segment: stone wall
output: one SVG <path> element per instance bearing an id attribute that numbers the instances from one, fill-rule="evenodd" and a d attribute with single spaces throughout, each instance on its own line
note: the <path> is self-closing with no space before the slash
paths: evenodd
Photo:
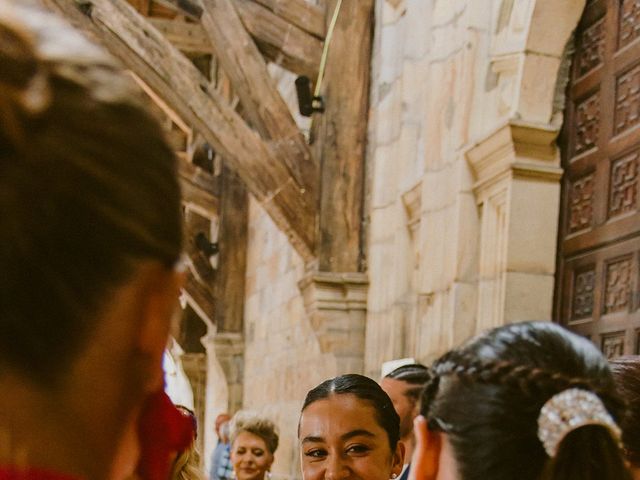
<path id="1" fill-rule="evenodd" d="M 426 362 L 485 327 L 518 320 L 550 318 L 553 282 L 560 168 L 555 140 L 562 118 L 552 106 L 564 49 L 584 5 L 582 0 L 377 0 L 367 161 L 367 274 L 315 274 L 312 264 L 307 267 L 256 201 L 251 199 L 244 332 L 243 407 L 267 413 L 280 425 L 282 442 L 274 467 L 275 478 L 300 478 L 296 438 L 297 416 L 306 391 L 323 380 L 346 371 L 364 372 L 377 379 L 383 361 L 410 356 Z"/>
<path id="2" fill-rule="evenodd" d="M 413 357 L 426 362 L 484 328 L 512 321 L 551 318 L 560 171 L 555 139 L 563 119 L 553 103 L 565 46 L 585 4 L 583 0 L 556 2 L 538 0 L 379 0 L 377 4 L 372 77 L 371 113 L 368 161 L 368 268 L 370 287 L 368 306 L 365 367 L 368 374 L 378 376 L 382 362 L 396 358 Z"/>
<path id="3" fill-rule="evenodd" d="M 250 206 L 247 275 L 245 313 L 245 343 L 243 408 L 265 413 L 278 424 L 281 434 L 281 443 L 277 452 L 273 472 L 275 478 L 299 478 L 299 463 L 296 442 L 296 431 L 299 411 L 307 391 L 325 379 L 335 375 L 337 369 L 335 357 L 329 353 L 323 353 L 310 322 L 298 284 L 305 276 L 305 268 L 301 259 L 259 204 L 251 198 Z"/>

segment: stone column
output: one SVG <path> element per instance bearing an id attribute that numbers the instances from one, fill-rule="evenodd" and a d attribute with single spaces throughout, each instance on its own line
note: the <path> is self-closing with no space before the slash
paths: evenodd
<path id="1" fill-rule="evenodd" d="M 337 369 L 336 375 L 347 373 L 364 373 L 364 358 L 366 311 L 368 283 L 366 275 L 362 273 L 342 273 L 314 272 L 308 274 L 299 284 L 304 300 L 305 307 L 310 317 L 312 326 L 317 337 L 322 353 L 331 353 L 335 356 Z"/>
<path id="2" fill-rule="evenodd" d="M 218 333 L 214 330 L 201 339 L 207 354 L 206 409 L 204 435 L 204 448 L 202 453 L 205 457 L 205 464 L 208 472 L 211 452 L 217 441 L 215 433 L 215 418 L 221 413 L 227 412 L 234 413 L 242 405 L 242 362 L 244 347 L 241 334 Z"/>
<path id="3" fill-rule="evenodd" d="M 481 216 L 480 254 L 477 314 L 477 331 L 511 322 L 536 319 L 543 320 L 551 318 L 553 293 L 561 174 L 559 151 L 555 143 L 559 128 L 552 125 L 527 124 L 511 120 L 465 153 L 475 175 L 474 189 Z"/>

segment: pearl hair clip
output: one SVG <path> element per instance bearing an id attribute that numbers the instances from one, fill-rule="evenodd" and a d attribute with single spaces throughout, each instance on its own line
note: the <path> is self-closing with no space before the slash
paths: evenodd
<path id="1" fill-rule="evenodd" d="M 574 430 L 587 425 L 599 425 L 608 429 L 616 441 L 620 443 L 621 435 L 621 430 L 606 409 L 600 398 L 594 392 L 573 388 L 562 391 L 550 398 L 541 409 L 538 421 L 538 437 L 548 455 L 553 458 L 557 453 L 560 443 L 567 434 Z"/>

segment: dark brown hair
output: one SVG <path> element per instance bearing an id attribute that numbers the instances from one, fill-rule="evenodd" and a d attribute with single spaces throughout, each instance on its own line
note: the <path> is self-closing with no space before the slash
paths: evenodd
<path id="1" fill-rule="evenodd" d="M 179 257 L 181 245 L 180 191 L 177 183 L 175 158 L 156 122 L 138 102 L 131 81 L 110 58 L 55 17 L 37 10 L 17 10 L 14 17 L 0 16 L 0 244 L 0 367 L 8 365 L 42 383 L 54 383 L 93 328 L 102 306 L 110 300 L 110 293 L 127 279 L 138 260 L 154 260 L 171 267 Z"/>
<path id="2" fill-rule="evenodd" d="M 627 460 L 636 468 L 640 468 L 640 356 L 635 355 L 620 357 L 615 359 L 610 362 L 614 378 L 619 392 L 627 403 L 627 409 L 625 415 L 622 420 L 621 425 L 623 432 L 623 441 Z"/>
<path id="3" fill-rule="evenodd" d="M 569 388 L 582 388 L 596 393 L 614 418 L 619 419 L 623 411 L 623 404 L 617 396 L 607 361 L 592 343 L 550 322 L 527 322 L 497 328 L 444 355 L 432 367 L 433 378 L 428 382 L 423 395 L 421 412 L 427 419 L 430 429 L 447 432 L 462 480 L 621 480 L 629 478 L 618 442 L 605 427 L 591 425 L 573 430 L 560 443 L 557 454 L 552 458 L 548 457 L 538 437 L 537 421 L 542 407 L 553 395 Z"/>
<path id="4" fill-rule="evenodd" d="M 395 452 L 400 436 L 400 419 L 389 397 L 377 382 L 365 376 L 357 374 L 344 374 L 323 382 L 308 392 L 301 411 L 303 412 L 308 406 L 317 401 L 328 398 L 332 395 L 351 394 L 368 403 L 375 409 L 377 423 L 386 431 L 391 451 Z"/>

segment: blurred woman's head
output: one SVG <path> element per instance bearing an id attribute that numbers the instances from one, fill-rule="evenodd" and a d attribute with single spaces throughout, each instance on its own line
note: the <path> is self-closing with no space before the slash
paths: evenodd
<path id="1" fill-rule="evenodd" d="M 317 480 L 327 478 L 361 478 L 371 480 L 387 480 L 400 474 L 403 465 L 404 447 L 399 441 L 400 420 L 389 397 L 375 381 L 362 375 L 348 374 L 325 381 L 308 392 L 303 406 L 298 429 L 303 476 L 304 480 Z"/>
<path id="2" fill-rule="evenodd" d="M 619 429 L 615 422 L 623 412 L 622 404 L 616 395 L 613 379 L 606 360 L 592 343 L 552 323 L 530 322 L 496 328 L 445 354 L 432 367 L 433 377 L 426 386 L 422 400 L 422 415 L 426 418 L 433 447 L 442 446 L 439 462 L 444 463 L 449 455 L 449 466 L 435 478 L 457 478 L 463 480 L 481 480 L 588 479 L 611 480 L 628 478 L 619 446 Z"/>
<path id="3" fill-rule="evenodd" d="M 4 393 L 0 401 L 34 403 L 21 409 L 22 421 L 34 420 L 40 410 L 37 401 L 49 402 L 39 429 L 15 428 L 10 437 L 24 449 L 35 463 L 48 449 L 25 447 L 39 435 L 55 436 L 51 430 L 61 427 L 67 434 L 55 443 L 42 440 L 53 451 L 73 442 L 94 453 L 93 466 L 79 467 L 83 473 L 100 467 L 119 447 L 117 441 L 149 393 L 162 387 L 161 360 L 182 277 L 174 268 L 181 252 L 181 217 L 175 158 L 155 120 L 143 109 L 130 79 L 111 58 L 50 13 L 2 4 L 0 14 L 0 243 L 0 384 Z M 0 415 L 0 428 L 13 428 L 15 411 Z M 42 458 L 42 464 L 56 463 Z"/>
<path id="4" fill-rule="evenodd" d="M 619 392 L 627 404 L 627 409 L 621 423 L 623 433 L 624 453 L 630 465 L 635 478 L 640 478 L 640 356 L 635 355 L 620 357 L 615 359 L 610 362 L 614 378 Z"/>
<path id="5" fill-rule="evenodd" d="M 273 422 L 267 418 L 254 413 L 241 411 L 235 414 L 230 425 L 231 460 L 237 480 L 263 480 L 271 468 L 278 445 L 279 439 L 277 428 Z"/>

